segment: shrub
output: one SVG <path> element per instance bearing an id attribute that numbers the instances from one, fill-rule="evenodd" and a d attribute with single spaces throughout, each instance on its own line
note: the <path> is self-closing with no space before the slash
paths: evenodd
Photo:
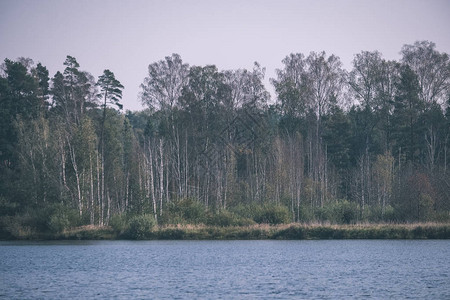
<path id="1" fill-rule="evenodd" d="M 24 225 L 23 218 L 22 216 L 2 216 L 0 219 L 0 239 L 15 239 L 28 238 L 31 234 L 32 229 L 28 226 Z"/>
<path id="2" fill-rule="evenodd" d="M 332 206 L 328 205 L 323 207 L 314 208 L 314 215 L 316 220 L 321 222 L 330 221 L 331 221 L 332 217 L 333 217 L 332 214 L 331 207 Z"/>
<path id="3" fill-rule="evenodd" d="M 389 222 L 393 222 L 395 219 L 395 210 L 391 205 L 387 205 L 389 206 L 386 206 L 383 218 L 384 221 Z"/>
<path id="4" fill-rule="evenodd" d="M 278 224 L 289 223 L 291 218 L 289 211 L 285 206 L 277 205 L 265 205 L 256 210 L 254 220 L 256 222 L 262 224 L 262 223 L 274 225 Z"/>
<path id="5" fill-rule="evenodd" d="M 333 208 L 334 208 L 333 211 L 334 221 L 339 224 L 352 224 L 356 223 L 358 216 L 358 210 L 359 212 L 358 206 L 356 203 L 347 201 L 348 200 L 342 200 L 335 204 Z"/>
<path id="6" fill-rule="evenodd" d="M 314 211 L 311 207 L 310 205 L 301 205 L 298 209 L 298 217 L 299 217 L 297 221 L 300 222 L 310 222 L 314 220 Z M 295 208 L 296 211 L 295 212 L 297 217 L 297 208 Z"/>
<path id="7" fill-rule="evenodd" d="M 157 235 L 158 239 L 169 240 L 180 240 L 185 238 L 185 231 L 177 228 L 166 228 L 158 231 Z"/>
<path id="8" fill-rule="evenodd" d="M 50 231 L 55 233 L 59 233 L 63 231 L 68 228 L 69 228 L 70 223 L 69 222 L 68 216 L 63 213 L 58 213 L 50 216 L 50 218 L 48 222 L 48 227 Z"/>
<path id="9" fill-rule="evenodd" d="M 381 206 L 375 205 L 377 206 L 372 206 L 367 208 L 363 216 L 363 219 L 368 221 L 372 223 L 387 222 L 391 222 L 395 219 L 393 207 L 389 205 L 385 207 L 384 212 L 383 213 L 383 209 Z"/>
<path id="10" fill-rule="evenodd" d="M 396 218 L 398 221 L 415 222 L 421 222 L 430 220 L 433 217 L 436 194 L 434 188 L 428 175 L 420 172 L 415 172 L 407 178 L 405 183 L 393 197 L 392 202 L 396 210 Z"/>
<path id="11" fill-rule="evenodd" d="M 119 233 L 119 234 L 124 232 L 126 230 L 127 226 L 127 218 L 126 214 L 117 214 L 112 216 L 109 222 L 109 224 L 114 231 L 114 232 Z"/>
<path id="12" fill-rule="evenodd" d="M 329 239 L 333 238 L 335 231 L 333 228 L 325 226 L 321 226 L 319 227 L 313 227 L 308 230 L 308 234 L 310 238 L 315 239 Z"/>
<path id="13" fill-rule="evenodd" d="M 197 201 L 187 198 L 178 201 L 174 201 L 168 204 L 160 219 L 160 224 L 200 224 L 206 222 L 206 211 L 204 205 Z"/>
<path id="14" fill-rule="evenodd" d="M 228 210 L 233 213 L 241 217 L 249 219 L 254 219 L 255 215 L 255 213 L 258 209 L 258 206 L 254 205 L 246 205 L 240 204 L 229 208 Z"/>
<path id="15" fill-rule="evenodd" d="M 253 220 L 248 218 L 242 217 L 234 213 L 230 212 L 226 210 L 222 210 L 215 213 L 209 215 L 207 219 L 207 225 L 216 226 L 220 226 L 224 227 L 229 226 L 247 226 L 251 225 L 255 223 Z"/>
<path id="16" fill-rule="evenodd" d="M 4 197 L 0 196 L 0 216 L 12 216 L 16 213 L 19 208 L 18 204 L 14 202 L 10 202 Z"/>
<path id="17" fill-rule="evenodd" d="M 178 203 L 178 211 L 181 211 L 182 218 L 188 222 L 190 224 L 195 224 L 204 223 L 206 218 L 205 208 L 200 202 L 189 199 L 186 199 Z"/>
<path id="18" fill-rule="evenodd" d="M 60 204 L 55 204 L 44 207 L 44 211 L 40 214 L 48 215 L 47 220 L 47 226 L 48 230 L 54 233 L 59 233 L 71 227 L 75 227 L 81 225 L 81 220 L 79 214 L 77 210 L 66 207 Z M 37 220 L 46 220 L 41 216 L 37 216 Z"/>
<path id="19" fill-rule="evenodd" d="M 332 223 L 339 224 L 351 224 L 356 222 L 358 217 L 358 204 L 350 202 L 346 200 L 339 200 L 338 202 L 334 202 L 326 204 L 323 208 L 318 208 L 315 213 L 318 220 L 322 221 L 328 221 Z"/>
<path id="20" fill-rule="evenodd" d="M 241 217 L 244 222 L 248 222 L 250 220 L 260 224 L 278 224 L 289 223 L 291 220 L 291 214 L 288 209 L 288 208 L 282 205 L 270 204 L 257 205 L 255 204 L 250 204 L 246 205 L 239 205 L 229 209 L 230 211 L 236 215 Z"/>
<path id="21" fill-rule="evenodd" d="M 436 212 L 434 216 L 434 220 L 437 222 L 448 223 L 450 223 L 450 212 L 446 211 L 439 211 L 441 212 Z"/>
<path id="22" fill-rule="evenodd" d="M 355 203 L 350 202 L 346 200 L 345 200 L 338 203 L 336 212 L 338 217 L 338 222 L 342 223 L 347 224 L 355 223 L 357 219 L 358 213 L 358 205 Z"/>
<path id="23" fill-rule="evenodd" d="M 306 229 L 298 226 L 291 226 L 285 229 L 282 229 L 274 233 L 275 234 L 271 237 L 274 239 L 284 239 L 291 240 L 300 239 L 304 239 L 308 236 L 307 235 Z"/>
<path id="24" fill-rule="evenodd" d="M 37 238 L 43 233 L 60 233 L 71 227 L 79 226 L 80 222 L 78 211 L 64 206 L 60 204 L 48 204 L 43 206 L 30 208 L 20 214 L 13 216 L 5 216 L 1 217 L 1 222 L 0 227 L 4 228 L 0 232 L 0 236 L 4 236 L 8 238 Z"/>
<path id="25" fill-rule="evenodd" d="M 129 222 L 127 233 L 126 235 L 130 238 L 135 239 L 144 239 L 150 236 L 152 230 L 156 224 L 156 222 L 153 216 L 148 214 L 143 214 L 145 215 L 140 215 L 132 217 Z"/>

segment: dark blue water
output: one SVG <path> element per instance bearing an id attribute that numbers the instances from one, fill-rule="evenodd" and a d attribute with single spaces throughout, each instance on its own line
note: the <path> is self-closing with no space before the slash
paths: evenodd
<path id="1" fill-rule="evenodd" d="M 37 243 L 0 242 L 0 298 L 13 299 L 232 299 L 271 299 L 352 298 L 403 299 L 407 298 L 426 299 L 450 299 L 450 241 L 376 241 L 362 240 L 355 241 L 335 240 L 331 241 L 145 241 L 141 242 L 113 241 Z"/>

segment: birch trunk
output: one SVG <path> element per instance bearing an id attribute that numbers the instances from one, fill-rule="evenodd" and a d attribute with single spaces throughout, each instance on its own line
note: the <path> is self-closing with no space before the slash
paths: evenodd
<path id="1" fill-rule="evenodd" d="M 76 179 L 77 191 L 77 201 L 79 213 L 80 216 L 82 216 L 82 208 L 83 210 L 82 203 L 81 192 L 80 179 L 80 175 L 78 170 L 78 166 L 76 161 L 76 157 L 75 150 L 70 142 L 69 138 L 68 137 L 67 141 L 69 148 L 69 152 L 72 164 Z"/>
<path id="2" fill-rule="evenodd" d="M 164 162 L 163 145 L 163 141 L 164 141 L 161 137 L 160 139 L 159 147 L 160 157 L 160 166 L 159 170 L 160 188 L 159 200 L 160 208 L 159 214 L 161 217 L 163 210 L 163 206 L 164 186 Z"/>
<path id="3" fill-rule="evenodd" d="M 95 220 L 94 201 L 94 187 L 93 176 L 92 159 L 92 155 L 90 152 L 89 156 L 90 172 L 90 224 L 93 225 L 94 225 Z"/>
<path id="4" fill-rule="evenodd" d="M 156 202 L 155 191 L 154 182 L 153 163 L 153 158 L 151 146 L 149 141 L 148 145 L 149 159 L 148 166 L 149 164 L 149 182 L 151 197 L 152 199 L 153 211 L 155 219 L 156 221 L 157 219 L 157 211 Z"/>

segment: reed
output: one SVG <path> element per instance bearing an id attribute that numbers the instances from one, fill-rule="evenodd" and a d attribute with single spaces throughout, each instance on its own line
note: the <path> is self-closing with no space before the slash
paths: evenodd
<path id="1" fill-rule="evenodd" d="M 414 224 L 367 224 L 345 225 L 323 225 L 291 224 L 288 228 L 277 231 L 272 238 L 281 239 L 450 239 L 450 224 L 430 223 L 418 223 Z"/>
<path id="2" fill-rule="evenodd" d="M 74 240 L 113 240 L 117 238 L 117 235 L 111 227 L 107 226 L 101 226 L 87 225 L 66 230 L 62 233 L 51 236 L 50 235 L 48 239 Z"/>
<path id="3" fill-rule="evenodd" d="M 277 225 L 259 224 L 244 226 L 228 226 L 224 227 L 216 226 L 184 224 L 156 226 L 139 236 L 139 239 L 154 240 L 263 240 L 267 239 L 290 240 L 345 239 L 450 239 L 450 223 L 423 223 L 401 224 L 372 224 L 336 225 L 324 223 L 311 223 L 305 224 L 294 223 Z M 41 239 L 52 240 L 56 239 L 69 240 L 104 240 L 127 239 L 136 239 L 137 237 L 118 232 L 107 226 L 102 227 L 94 226 L 84 226 L 65 230 L 60 233 L 51 233 L 39 234 L 35 232 L 22 232 L 21 236 L 12 239 L 28 239 L 32 240 Z"/>
<path id="4" fill-rule="evenodd" d="M 308 224 L 294 224 L 272 226 L 265 224 L 246 226 L 241 226 L 219 227 L 199 225 L 181 225 L 158 228 L 154 230 L 153 238 L 160 239 L 212 240 L 249 239 L 281 239 L 285 240 L 318 239 L 450 239 L 450 224 L 430 223 L 406 224 L 362 224 L 352 225 Z"/>

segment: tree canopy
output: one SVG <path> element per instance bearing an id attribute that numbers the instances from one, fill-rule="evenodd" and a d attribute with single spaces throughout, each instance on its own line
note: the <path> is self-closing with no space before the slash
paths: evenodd
<path id="1" fill-rule="evenodd" d="M 0 212 L 1 234 L 6 236 L 27 228 L 44 231 L 89 224 L 106 225 L 149 213 L 161 224 L 222 222 L 225 217 L 237 224 L 273 219 L 278 213 L 282 222 L 381 222 L 450 221 L 449 150 L 450 140 L 450 62 L 447 53 L 440 53 L 432 42 L 420 41 L 402 48 L 400 61 L 386 61 L 380 52 L 363 51 L 355 55 L 351 70 L 344 70 L 339 57 L 320 52 L 290 54 L 285 57 L 271 82 L 276 90 L 274 100 L 264 86 L 265 68 L 256 62 L 251 70 L 219 70 L 215 65 L 193 66 L 183 62 L 180 55 L 173 54 L 148 65 L 148 73 L 141 85 L 140 101 L 148 108 L 138 112 L 122 112 L 121 98 L 124 87 L 108 68 L 95 80 L 90 73 L 83 71 L 75 57 L 67 56 L 62 68 L 50 79 L 44 66 L 29 59 L 5 60 L 0 77 Z"/>

